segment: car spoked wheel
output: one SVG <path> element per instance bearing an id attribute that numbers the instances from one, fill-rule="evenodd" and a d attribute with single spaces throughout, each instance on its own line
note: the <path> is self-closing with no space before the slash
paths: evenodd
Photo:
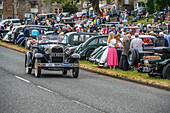
<path id="1" fill-rule="evenodd" d="M 41 60 L 40 59 L 36 59 L 35 62 L 35 77 L 39 78 L 41 75 L 41 69 L 38 65 L 39 62 L 40 64 Z"/>
<path id="2" fill-rule="evenodd" d="M 170 79 L 170 63 L 166 65 L 163 69 L 163 78 L 165 78 Z"/>
<path id="3" fill-rule="evenodd" d="M 63 75 L 67 75 L 67 70 L 64 70 L 62 71 Z"/>
<path id="4" fill-rule="evenodd" d="M 73 72 L 73 78 L 78 78 L 79 72 L 79 67 L 73 67 L 72 74 Z M 76 60 L 73 62 L 79 64 L 79 62 L 80 61 Z"/>
<path id="5" fill-rule="evenodd" d="M 32 70 L 33 69 L 29 68 L 28 64 L 28 60 L 26 60 L 26 64 L 25 68 L 26 70 L 26 74 L 31 74 Z"/>

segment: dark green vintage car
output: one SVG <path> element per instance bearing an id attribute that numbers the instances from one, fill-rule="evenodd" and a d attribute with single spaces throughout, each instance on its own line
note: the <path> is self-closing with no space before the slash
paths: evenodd
<path id="1" fill-rule="evenodd" d="M 65 44 L 62 43 L 63 39 L 61 35 L 48 36 L 44 35 L 39 35 L 41 36 L 37 36 L 37 40 L 31 40 L 34 41 L 34 45 L 31 45 L 31 51 L 26 53 L 25 56 L 25 66 L 26 72 L 27 74 L 31 74 L 33 68 L 35 71 L 35 77 L 40 77 L 41 75 L 41 71 L 42 69 L 47 70 L 58 71 L 62 71 L 65 76 L 67 74 L 67 70 L 72 70 L 73 76 L 73 78 L 77 78 L 79 74 L 79 61 L 80 55 L 75 53 L 74 54 L 70 54 L 70 51 Z"/>
<path id="2" fill-rule="evenodd" d="M 66 33 L 64 37 L 63 37 L 65 41 L 64 43 L 67 45 L 68 44 L 72 47 L 73 46 L 77 46 L 84 42 L 91 37 L 94 36 L 99 35 L 95 33 L 80 32 L 68 32 L 70 33 Z"/>
<path id="3" fill-rule="evenodd" d="M 138 62 L 138 71 L 139 71 L 143 72 L 148 73 L 149 76 L 152 77 L 158 76 L 158 75 L 162 77 L 162 78 L 166 78 L 170 79 L 170 47 L 156 47 L 154 48 L 155 54 L 154 56 L 158 56 L 158 59 L 153 60 L 149 60 L 145 59 L 146 60 L 141 60 L 139 64 Z M 160 59 L 159 57 L 160 55 Z M 148 64 L 145 64 L 146 63 Z"/>
<path id="4" fill-rule="evenodd" d="M 81 57 L 82 58 L 89 59 L 90 56 L 93 51 L 100 46 L 106 46 L 107 44 L 108 35 L 98 35 L 100 36 L 95 36 L 90 38 L 80 45 L 79 45 L 75 51 L 75 53 L 78 53 Z"/>

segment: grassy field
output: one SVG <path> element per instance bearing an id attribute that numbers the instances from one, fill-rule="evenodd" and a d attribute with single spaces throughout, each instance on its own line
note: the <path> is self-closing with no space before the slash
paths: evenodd
<path id="1" fill-rule="evenodd" d="M 141 23 L 143 23 L 145 26 L 147 23 L 147 21 L 145 15 L 143 15 L 143 20 L 137 21 L 139 22 L 134 22 L 134 24 Z M 149 23 L 152 23 L 153 15 L 151 13 L 149 16 Z M 133 16 L 129 16 L 128 24 L 129 23 L 130 24 L 132 20 Z"/>
<path id="2" fill-rule="evenodd" d="M 115 70 L 115 71 L 107 69 L 108 68 L 100 68 L 96 65 L 90 62 L 86 61 L 80 61 L 80 67 L 81 67 L 97 71 L 99 72 L 111 74 L 116 76 L 120 76 L 120 77 L 132 79 L 145 82 L 146 83 L 156 84 L 162 86 L 166 87 L 170 87 L 170 80 L 166 79 L 156 78 L 152 78 L 148 76 L 149 75 L 143 73 L 139 73 L 136 71 L 125 71 L 118 69 Z M 27 52 L 30 50 L 25 50 L 25 48 L 18 45 L 14 45 L 11 43 L 2 42 L 0 39 L 0 45 L 5 46 L 9 48 L 15 49 L 23 52 Z"/>
<path id="3" fill-rule="evenodd" d="M 147 21 L 145 15 L 143 15 L 143 20 L 141 20 L 137 22 L 133 22 L 134 24 L 143 23 L 145 26 L 147 23 Z M 149 16 L 149 23 L 152 23 L 153 15 L 151 13 Z M 129 18 L 128 23 L 131 24 L 133 16 L 129 16 Z M 111 21 L 116 21 L 117 20 L 116 16 L 115 18 L 111 18 L 110 22 Z"/>

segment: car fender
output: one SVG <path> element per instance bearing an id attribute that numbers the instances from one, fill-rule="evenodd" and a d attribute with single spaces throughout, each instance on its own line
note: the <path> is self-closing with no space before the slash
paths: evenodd
<path id="1" fill-rule="evenodd" d="M 32 53 L 31 52 L 27 52 L 25 56 L 25 67 L 26 65 L 26 59 L 28 62 L 28 66 L 30 67 L 32 63 Z"/>
<path id="2" fill-rule="evenodd" d="M 45 57 L 42 55 L 44 54 L 39 53 L 35 53 L 35 58 L 37 59 Z"/>
<path id="3" fill-rule="evenodd" d="M 166 64 L 170 63 L 170 59 L 166 59 L 168 60 L 165 60 L 161 62 L 159 62 L 159 65 L 168 65 Z"/>
<path id="4" fill-rule="evenodd" d="M 80 59 L 80 55 L 76 53 L 75 53 L 71 55 L 71 58 L 76 59 Z"/>
<path id="5" fill-rule="evenodd" d="M 89 47 L 85 48 L 82 52 L 81 50 L 80 56 L 85 56 L 87 51 L 92 50 L 90 49 L 94 49 L 94 50 L 98 47 L 94 46 Z"/>

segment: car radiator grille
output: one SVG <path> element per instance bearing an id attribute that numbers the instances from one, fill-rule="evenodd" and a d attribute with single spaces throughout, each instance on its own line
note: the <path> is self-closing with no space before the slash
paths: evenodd
<path id="1" fill-rule="evenodd" d="M 53 47 L 51 53 L 52 51 L 51 56 L 51 62 L 54 63 L 63 63 L 64 59 L 64 52 L 63 47 L 57 46 L 58 47 Z"/>

